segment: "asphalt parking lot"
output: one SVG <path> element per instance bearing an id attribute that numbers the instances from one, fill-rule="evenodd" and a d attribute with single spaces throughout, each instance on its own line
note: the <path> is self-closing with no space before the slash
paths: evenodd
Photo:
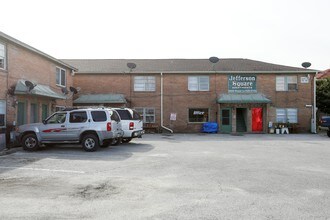
<path id="1" fill-rule="evenodd" d="M 57 146 L 30 153 L 20 150 L 8 155 L 0 156 L 0 219 L 330 219 L 330 139 L 325 134 L 289 135 L 248 135 L 238 136 L 215 134 L 175 134 L 171 136 L 156 134 L 134 140 L 130 143 L 104 149 L 90 153 L 85 152 L 78 146 Z"/>

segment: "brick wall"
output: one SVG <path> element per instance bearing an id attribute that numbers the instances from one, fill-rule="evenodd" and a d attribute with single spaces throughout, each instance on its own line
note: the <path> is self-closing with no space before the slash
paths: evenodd
<path id="1" fill-rule="evenodd" d="M 18 45 L 12 44 L 9 42 L 1 41 L 6 43 L 7 59 L 7 70 L 0 70 L 0 99 L 7 99 L 7 124 L 10 125 L 17 120 L 17 101 L 23 101 L 27 104 L 26 115 L 26 123 L 29 123 L 30 109 L 29 107 L 31 103 L 36 103 L 38 106 L 38 117 L 41 122 L 41 105 L 46 103 L 49 107 L 49 113 L 54 110 L 56 105 L 67 106 L 72 106 L 72 98 L 67 100 L 52 100 L 51 98 L 39 97 L 27 95 L 7 95 L 7 91 L 13 86 L 14 87 L 19 79 L 29 80 L 30 81 L 37 84 L 41 84 L 49 86 L 52 90 L 58 93 L 62 93 L 60 87 L 56 85 L 56 66 L 66 70 L 66 82 L 67 88 L 73 85 L 73 78 L 71 75 L 71 70 L 66 67 L 56 63 L 53 61 Z"/>
<path id="2" fill-rule="evenodd" d="M 194 92 L 188 91 L 188 77 L 194 74 L 164 74 L 163 78 L 164 88 L 164 125 L 172 129 L 176 132 L 199 132 L 203 124 L 197 123 L 188 123 L 188 108 L 209 108 L 209 121 L 218 121 L 219 114 L 216 102 L 217 97 L 221 94 L 228 93 L 228 76 L 225 74 L 209 74 L 210 80 L 210 91 L 205 91 Z M 127 107 L 152 107 L 156 109 L 156 123 L 160 125 L 160 74 L 155 74 L 156 78 L 156 92 L 134 92 L 134 75 L 144 75 L 142 74 L 134 73 L 125 75 L 121 74 L 96 74 L 91 75 L 83 74 L 77 74 L 74 79 L 74 87 L 81 87 L 81 94 L 86 94 L 91 93 L 95 94 L 100 93 L 123 93 L 129 102 Z M 263 126 L 267 126 L 269 121 L 276 122 L 276 108 L 298 108 L 298 122 L 303 132 L 310 130 L 311 109 L 305 107 L 306 104 L 312 104 L 313 99 L 312 92 L 312 80 L 307 84 L 300 83 L 300 76 L 306 77 L 306 73 L 298 75 L 298 91 L 276 92 L 276 74 L 253 74 L 257 76 L 257 92 L 263 94 L 273 102 L 268 105 L 264 105 L 265 109 L 264 114 L 266 118 Z M 176 121 L 170 121 L 170 113 L 176 113 L 177 117 Z"/>

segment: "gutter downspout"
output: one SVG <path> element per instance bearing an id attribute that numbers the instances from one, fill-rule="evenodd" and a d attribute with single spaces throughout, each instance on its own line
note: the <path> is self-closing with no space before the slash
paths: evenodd
<path id="1" fill-rule="evenodd" d="M 314 77 L 313 84 L 313 94 L 314 92 L 313 97 L 313 120 L 312 129 L 312 133 L 316 134 L 317 133 L 316 124 L 316 114 L 317 110 L 316 103 L 316 86 L 317 76 L 318 72 L 316 72 Z"/>
<path id="2" fill-rule="evenodd" d="M 161 128 L 162 128 L 172 133 L 173 133 L 173 129 L 172 131 L 171 129 L 164 126 L 163 123 L 163 74 L 162 72 L 160 73 L 161 79 Z"/>

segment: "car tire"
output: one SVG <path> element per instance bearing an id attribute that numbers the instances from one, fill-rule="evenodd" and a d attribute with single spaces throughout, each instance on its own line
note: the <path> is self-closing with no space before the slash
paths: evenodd
<path id="1" fill-rule="evenodd" d="M 327 131 L 327 136 L 330 137 L 330 130 Z"/>
<path id="2" fill-rule="evenodd" d="M 104 140 L 102 145 L 100 145 L 101 148 L 105 148 L 109 147 L 110 143 L 110 141 L 106 140 Z"/>
<path id="3" fill-rule="evenodd" d="M 128 143 L 133 139 L 131 138 L 123 138 L 122 141 L 122 143 Z"/>
<path id="4" fill-rule="evenodd" d="M 99 147 L 99 141 L 97 136 L 93 134 L 88 134 L 84 136 L 82 140 L 82 147 L 83 147 L 85 151 L 90 152 L 96 151 Z"/>
<path id="5" fill-rule="evenodd" d="M 35 134 L 29 134 L 25 135 L 22 139 L 22 146 L 24 150 L 29 151 L 34 151 L 38 149 L 39 147 L 38 139 L 37 138 Z"/>

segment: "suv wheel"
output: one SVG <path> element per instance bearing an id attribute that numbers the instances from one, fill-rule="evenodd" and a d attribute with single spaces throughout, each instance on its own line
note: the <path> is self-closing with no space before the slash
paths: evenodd
<path id="1" fill-rule="evenodd" d="M 22 139 L 22 145 L 24 150 L 30 151 L 34 151 L 38 149 L 39 147 L 38 140 L 35 134 L 29 134 L 25 135 Z"/>
<path id="2" fill-rule="evenodd" d="M 99 142 L 97 136 L 93 134 L 88 134 L 84 136 L 82 140 L 82 147 L 83 147 L 85 151 L 92 152 L 97 150 L 99 146 Z"/>
<path id="3" fill-rule="evenodd" d="M 327 136 L 330 137 L 330 130 L 327 131 Z"/>

